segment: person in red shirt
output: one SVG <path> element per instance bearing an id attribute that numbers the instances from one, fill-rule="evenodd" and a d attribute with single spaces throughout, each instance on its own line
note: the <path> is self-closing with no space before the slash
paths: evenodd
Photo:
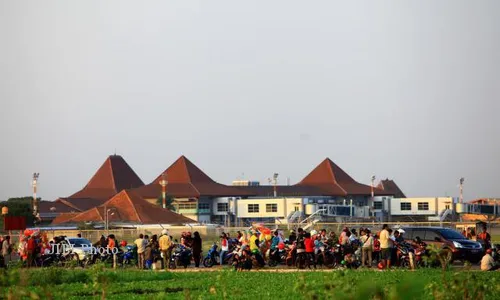
<path id="1" fill-rule="evenodd" d="M 483 224 L 482 231 L 477 237 L 478 243 L 479 241 L 482 245 L 483 243 L 483 248 L 486 250 L 491 248 L 491 237 L 489 233 L 487 231 L 487 227 L 484 225 Z"/>
<path id="2" fill-rule="evenodd" d="M 307 257 L 307 265 L 310 269 L 310 261 L 312 260 L 315 269 L 316 267 L 316 262 L 314 258 L 314 241 L 311 237 L 311 234 L 306 232 L 304 241 Z"/>
<path id="3" fill-rule="evenodd" d="M 34 236 L 32 236 L 28 239 L 27 244 L 27 267 L 29 268 L 33 265 L 34 261 L 36 244 L 36 241 Z"/>

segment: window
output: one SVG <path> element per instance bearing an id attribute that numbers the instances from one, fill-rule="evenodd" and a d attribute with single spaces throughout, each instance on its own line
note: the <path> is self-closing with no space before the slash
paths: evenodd
<path id="1" fill-rule="evenodd" d="M 217 211 L 220 212 L 228 212 L 228 203 L 218 203 L 217 206 Z"/>
<path id="2" fill-rule="evenodd" d="M 406 228 L 402 228 L 405 230 L 404 237 L 407 240 L 412 240 L 413 238 L 413 229 Z"/>
<path id="3" fill-rule="evenodd" d="M 248 209 L 248 213 L 259 213 L 259 204 L 248 204 L 247 209 Z"/>
<path id="4" fill-rule="evenodd" d="M 430 241 L 435 241 L 437 237 L 438 238 L 441 239 L 440 235 L 437 233 L 433 231 L 429 230 L 426 231 L 425 240 Z"/>
<path id="5" fill-rule="evenodd" d="M 449 210 L 450 209 L 450 205 L 448 203 L 446 206 L 445 204 L 445 209 Z"/>
<path id="6" fill-rule="evenodd" d="M 373 207 L 375 210 L 379 210 L 383 209 L 383 206 L 382 201 L 374 201 L 374 203 Z"/>
<path id="7" fill-rule="evenodd" d="M 417 237 L 418 237 L 423 240 L 425 240 L 425 230 L 421 229 L 417 229 L 413 230 L 412 238 L 415 239 Z"/>
<path id="8" fill-rule="evenodd" d="M 209 203 L 199 203 L 198 205 L 198 209 L 206 209 L 204 210 L 210 209 L 210 207 Z"/>
<path id="9" fill-rule="evenodd" d="M 406 211 L 411 210 L 411 202 L 401 202 L 400 205 L 400 210 L 402 211 Z"/>
<path id="10" fill-rule="evenodd" d="M 294 211 L 300 211 L 300 206 L 294 206 Z"/>
<path id="11" fill-rule="evenodd" d="M 196 204 L 194 203 L 183 203 L 178 205 L 179 209 L 196 209 Z"/>
<path id="12" fill-rule="evenodd" d="M 429 203 L 427 202 L 418 202 L 418 210 L 425 210 L 425 211 L 429 210 Z"/>
<path id="13" fill-rule="evenodd" d="M 275 203 L 271 204 L 266 204 L 266 212 L 268 213 L 277 212 L 277 204 Z"/>

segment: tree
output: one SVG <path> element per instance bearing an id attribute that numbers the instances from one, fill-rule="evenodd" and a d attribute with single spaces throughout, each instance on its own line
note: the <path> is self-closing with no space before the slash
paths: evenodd
<path id="1" fill-rule="evenodd" d="M 25 196 L 27 197 L 22 197 L 10 198 L 6 201 L 0 203 L 0 208 L 6 206 L 9 210 L 8 215 L 13 216 L 22 216 L 26 217 L 26 225 L 32 227 L 34 219 L 33 213 L 32 206 L 33 197 Z M 0 218 L 0 230 L 3 230 L 3 218 Z M 41 198 L 37 198 L 38 201 L 41 201 Z"/>
<path id="2" fill-rule="evenodd" d="M 167 195 L 166 198 L 166 208 L 172 211 L 175 211 L 175 206 L 173 205 L 173 201 L 174 201 L 173 197 Z M 164 197 L 160 196 L 157 199 L 156 204 L 160 206 L 161 207 L 163 207 L 163 198 Z"/>

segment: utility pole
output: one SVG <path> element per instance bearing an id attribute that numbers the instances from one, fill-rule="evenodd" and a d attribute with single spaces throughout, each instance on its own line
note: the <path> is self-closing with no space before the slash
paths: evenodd
<path id="1" fill-rule="evenodd" d="M 168 182 L 166 179 L 166 173 L 162 173 L 162 178 L 159 183 L 162 187 L 162 205 L 165 210 L 166 208 L 166 189 Z"/>
<path id="2" fill-rule="evenodd" d="M 459 183 L 460 195 L 459 201 L 462 205 L 463 203 L 463 188 L 464 178 L 462 178 L 464 177 L 460 178 L 460 185 Z"/>
<path id="3" fill-rule="evenodd" d="M 273 176 L 273 186 L 274 198 L 277 198 L 277 180 L 279 175 L 278 173 L 274 173 Z"/>
<path id="4" fill-rule="evenodd" d="M 465 206 L 464 208 L 463 197 L 463 188 L 464 178 L 462 178 L 464 177 L 460 178 L 459 183 L 460 196 L 459 197 L 459 203 L 462 204 L 462 211 L 464 211 Z M 460 221 L 462 221 L 462 215 L 460 215 Z"/>
<path id="5" fill-rule="evenodd" d="M 374 207 L 374 182 L 376 178 L 375 175 L 372 175 L 371 180 L 371 195 L 372 207 Z M 371 217 L 371 214 L 370 215 Z"/>
<path id="6" fill-rule="evenodd" d="M 39 173 L 33 173 L 32 183 L 33 191 L 33 214 L 35 218 L 35 221 L 36 223 L 39 217 L 38 205 L 37 196 L 37 182 L 39 177 Z"/>

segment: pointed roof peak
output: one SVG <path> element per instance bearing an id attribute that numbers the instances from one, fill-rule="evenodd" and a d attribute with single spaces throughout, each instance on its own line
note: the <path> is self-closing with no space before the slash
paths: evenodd
<path id="1" fill-rule="evenodd" d="M 194 222 L 193 220 L 171 211 L 160 207 L 147 201 L 132 190 L 125 189 L 115 195 L 103 204 L 82 212 L 70 219 L 61 221 L 74 223 L 83 222 L 101 222 L 107 210 L 111 209 L 113 212 L 108 215 L 110 222 L 144 224 L 181 224 Z"/>
<path id="2" fill-rule="evenodd" d="M 166 178 L 169 183 L 188 183 L 192 184 L 197 183 L 214 183 L 214 181 L 199 168 L 186 157 L 187 156 L 182 155 L 170 166 L 152 182 L 157 184 L 161 179 L 164 173 L 166 176 Z"/>
<path id="3" fill-rule="evenodd" d="M 68 198 L 84 198 L 107 199 L 123 189 L 135 188 L 144 185 L 142 181 L 124 159 L 121 155 L 109 155 L 104 162 L 92 177 L 83 189 Z"/>
<path id="4" fill-rule="evenodd" d="M 329 158 L 327 157 L 300 182 L 302 184 L 326 184 L 349 183 L 355 183 L 357 182 L 342 169 Z"/>

